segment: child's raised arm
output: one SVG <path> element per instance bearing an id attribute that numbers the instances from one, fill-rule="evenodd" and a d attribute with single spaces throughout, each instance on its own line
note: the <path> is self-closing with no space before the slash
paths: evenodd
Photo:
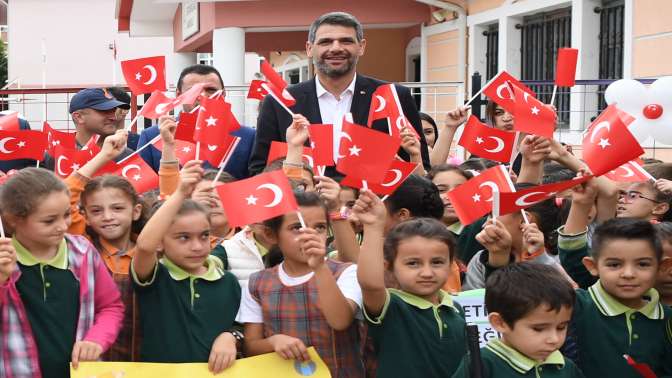
<path id="1" fill-rule="evenodd" d="M 181 171 L 180 184 L 177 190 L 156 212 L 149 220 L 138 237 L 136 244 L 137 252 L 133 259 L 133 269 L 139 280 L 144 281 L 150 277 L 155 267 L 157 259 L 157 249 L 160 245 L 164 235 L 172 223 L 184 200 L 190 196 L 196 185 L 202 178 L 204 171 L 201 165 L 201 161 L 194 160 L 187 163 Z"/>
<path id="2" fill-rule="evenodd" d="M 523 157 L 520 173 L 517 179 L 517 183 L 523 183 L 540 184 L 542 180 L 544 161 L 549 155 L 551 151 L 551 144 L 549 139 L 533 135 L 527 135 L 522 141 L 520 145 L 520 151 Z"/>
<path id="3" fill-rule="evenodd" d="M 309 122 L 302 114 L 295 114 L 293 117 L 293 122 L 287 129 L 286 133 L 287 149 L 287 155 L 284 163 L 290 168 L 295 166 L 298 167 L 303 165 L 303 147 L 309 137 L 308 128 Z M 285 173 L 291 177 L 290 171 Z M 302 172 L 299 168 L 299 174 Z"/>
<path id="4" fill-rule="evenodd" d="M 159 118 L 159 131 L 163 146 L 162 151 L 159 170 L 159 184 L 160 194 L 164 196 L 170 195 L 174 193 L 179 183 L 179 163 L 175 154 L 175 135 L 177 124 L 174 118 L 168 115 L 165 115 Z"/>
<path id="5" fill-rule="evenodd" d="M 387 211 L 382 201 L 372 191 L 362 190 L 359 197 L 354 206 L 353 210 L 364 227 L 364 237 L 359 256 L 357 277 L 362 291 L 364 306 L 367 314 L 373 317 L 377 317 L 381 314 L 387 298 L 386 288 L 384 282 L 385 266 L 383 250 L 385 224 L 387 215 Z"/>
<path id="6" fill-rule="evenodd" d="M 340 218 L 340 212 L 342 205 L 339 198 L 340 186 L 335 180 L 325 176 L 313 176 L 317 182 L 316 189 L 319 195 L 326 203 L 331 219 L 331 226 L 334 236 L 335 245 L 338 251 L 338 260 L 345 262 L 349 262 L 356 263 L 359 255 L 359 245 L 357 241 L 355 233 L 348 220 Z"/>
<path id="7" fill-rule="evenodd" d="M 457 129 L 467 120 L 469 107 L 465 107 L 461 106 L 447 113 L 445 123 L 445 127 L 439 131 L 434 147 L 430 154 L 430 161 L 432 166 L 435 165 L 446 163 L 449 156 L 451 146 Z"/>

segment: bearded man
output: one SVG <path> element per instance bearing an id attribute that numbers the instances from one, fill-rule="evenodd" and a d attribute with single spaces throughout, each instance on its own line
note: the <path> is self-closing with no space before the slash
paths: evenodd
<path id="1" fill-rule="evenodd" d="M 296 100 L 296 104 L 289 108 L 295 113 L 304 115 L 311 124 L 334 124 L 334 153 L 338 154 L 343 116 L 348 112 L 352 113 L 354 123 L 361 125 L 367 124 L 372 95 L 377 87 L 387 83 L 357 73 L 356 66 L 360 57 L 364 55 L 366 45 L 361 24 L 354 16 L 343 12 L 331 12 L 323 15 L 314 21 L 310 27 L 306 47 L 307 56 L 312 59 L 316 73 L 316 78 L 288 87 L 288 91 Z M 250 174 L 257 174 L 265 167 L 271 141 L 285 142 L 286 131 L 292 122 L 291 116 L 272 96 L 267 96 L 262 103 L 257 123 L 257 132 L 249 168 Z M 396 89 L 403 112 L 412 125 L 420 139 L 420 151 L 425 169 L 429 169 L 429 160 L 427 147 L 422 130 L 420 118 L 414 101 L 408 88 L 396 84 Z M 388 134 L 388 125 L 386 120 L 380 120 L 373 123 L 373 128 Z M 326 170 L 326 176 L 340 178 L 338 173 L 331 167 Z M 401 148 L 398 155 L 408 161 L 410 156 Z"/>

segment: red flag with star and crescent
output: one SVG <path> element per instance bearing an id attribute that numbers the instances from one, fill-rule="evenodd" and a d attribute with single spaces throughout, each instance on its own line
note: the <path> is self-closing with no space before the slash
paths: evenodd
<path id="1" fill-rule="evenodd" d="M 272 141 L 270 146 L 269 151 L 267 158 L 267 164 L 269 164 L 275 160 L 281 158 L 287 157 L 288 147 L 287 143 L 278 141 Z M 309 147 L 304 146 L 302 154 L 302 160 L 306 163 L 311 167 L 314 167 L 313 149 Z"/>
<path id="2" fill-rule="evenodd" d="M 76 149 L 76 132 L 65 132 L 57 130 L 52 128 L 49 123 L 45 121 L 43 124 L 43 132 L 47 134 L 48 142 L 49 143 L 48 152 L 51 156 L 55 156 L 55 147 L 60 145 L 61 146 L 70 149 Z"/>
<path id="3" fill-rule="evenodd" d="M 189 161 L 195 159 L 196 150 L 196 146 L 194 143 L 178 139 L 175 138 L 174 153 L 180 165 L 185 165 Z M 155 142 L 153 143 L 155 148 L 160 151 L 163 151 L 163 142 L 160 138 Z"/>
<path id="4" fill-rule="evenodd" d="M 339 151 L 339 159 L 336 166 L 337 171 L 347 176 L 351 176 L 358 179 L 374 182 L 381 182 L 383 181 L 392 162 L 396 155 L 401 143 L 400 138 L 392 136 L 370 128 L 352 123 L 345 118 L 342 123 L 341 140 Z"/>
<path id="5" fill-rule="evenodd" d="M 629 130 L 622 116 L 622 112 L 613 105 L 610 105 L 596 118 L 586 132 L 582 144 L 583 149 L 582 157 L 594 175 L 599 176 L 609 172 L 625 163 L 635 159 L 644 154 L 644 151 L 638 142 Z"/>
<path id="6" fill-rule="evenodd" d="M 542 202 L 551 198 L 560 192 L 580 184 L 593 177 L 588 175 L 556 183 L 535 186 L 514 192 L 499 192 L 500 200 L 500 215 L 504 215 L 518 211 Z"/>
<path id="7" fill-rule="evenodd" d="M 105 174 L 112 174 L 121 176 L 128 180 L 138 193 L 141 194 L 159 187 L 159 178 L 157 174 L 142 158 L 139 154 L 136 154 L 118 163 L 112 161 L 98 171 L 95 176 L 99 176 Z"/>
<path id="8" fill-rule="evenodd" d="M 40 131 L 27 130 L 17 131 L 8 131 L 0 130 L 0 160 L 31 159 L 41 161 L 48 146 L 48 141 L 47 134 Z"/>
<path id="9" fill-rule="evenodd" d="M 556 114 L 550 106 L 544 104 L 535 97 L 514 84 L 515 83 L 509 82 L 511 90 L 514 95 L 515 103 L 513 114 L 514 118 L 514 130 L 525 133 L 537 135 L 548 138 L 553 138 L 556 124 Z"/>
<path id="10" fill-rule="evenodd" d="M 651 180 L 655 180 L 652 175 L 645 170 L 642 166 L 642 159 L 637 159 L 628 162 L 604 174 L 604 176 L 613 181 L 620 182 L 643 182 Z"/>
<path id="11" fill-rule="evenodd" d="M 263 90 L 274 97 L 276 100 L 281 102 L 287 106 L 292 106 L 296 104 L 296 101 L 290 93 L 286 89 L 288 85 L 284 79 L 280 76 L 266 60 L 263 60 L 260 65 L 261 71 L 268 81 L 259 83 Z"/>
<path id="12" fill-rule="evenodd" d="M 259 222 L 290 212 L 298 210 L 298 205 L 294 196 L 289 180 L 282 170 L 278 170 L 260 174 L 247 179 L 221 185 L 216 188 L 231 227 L 240 227 Z"/>
<path id="13" fill-rule="evenodd" d="M 468 225 L 481 218 L 492 211 L 493 196 L 495 189 L 500 193 L 513 191 L 514 189 L 507 170 L 502 164 L 483 171 L 478 175 L 448 192 L 447 195 L 460 221 L 464 225 Z"/>
<path id="14" fill-rule="evenodd" d="M 61 178 L 65 178 L 71 175 L 72 173 L 80 168 L 95 156 L 88 150 L 78 150 L 74 148 L 68 148 L 61 145 L 57 145 L 53 147 L 54 169 L 54 173 Z"/>
<path id="15" fill-rule="evenodd" d="M 241 138 L 230 134 L 226 134 L 224 139 L 219 142 L 219 144 L 200 143 L 199 158 L 207 161 L 214 167 L 219 167 L 226 164 L 240 142 Z"/>
<path id="16" fill-rule="evenodd" d="M 381 119 L 388 119 L 389 134 L 393 136 L 399 137 L 404 127 L 407 127 L 415 136 L 419 141 L 419 136 L 417 132 L 410 122 L 404 114 L 399 99 L 396 88 L 394 84 L 385 84 L 376 88 L 372 95 L 367 126 L 372 127 L 374 121 Z"/>
<path id="17" fill-rule="evenodd" d="M 514 147 L 516 138 L 515 133 L 497 129 L 486 125 L 479 121 L 477 117 L 471 115 L 463 130 L 458 144 L 462 146 L 471 153 L 479 157 L 500 162 L 506 163 L 510 162 Z"/>
<path id="18" fill-rule="evenodd" d="M 535 92 L 521 82 L 505 71 L 502 71 L 489 81 L 483 89 L 483 94 L 490 98 L 508 112 L 513 114 L 515 107 L 515 99 L 514 94 L 507 83 L 510 82 L 514 84 L 519 88 L 533 96 L 536 96 Z"/>
<path id="19" fill-rule="evenodd" d="M 412 174 L 417 167 L 419 163 L 412 163 L 397 159 L 394 159 L 390 167 L 386 173 L 384 180 L 378 183 L 367 182 L 368 189 L 381 196 L 390 195 Z M 346 176 L 341 180 L 340 184 L 343 186 L 347 186 L 355 188 L 362 188 L 363 184 L 362 180 Z"/>
<path id="20" fill-rule="evenodd" d="M 221 96 L 213 99 L 203 98 L 200 102 L 200 108 L 193 135 L 194 140 L 197 142 L 220 145 L 225 143 L 230 132 L 240 129 L 240 125 L 233 114 L 231 108 L 231 104 L 227 103 Z"/>
<path id="21" fill-rule="evenodd" d="M 159 117 L 167 114 L 176 107 L 182 105 L 186 104 L 190 105 L 194 104 L 199 97 L 203 90 L 204 84 L 200 83 L 195 85 L 185 92 L 176 98 L 167 97 L 162 91 L 154 91 L 150 97 L 145 103 L 139 113 L 141 115 L 147 118 L 154 119 L 158 119 Z"/>
<path id="22" fill-rule="evenodd" d="M 127 84 L 132 93 L 137 96 L 142 94 L 151 93 L 156 90 L 161 91 L 166 91 L 165 56 L 156 56 L 123 61 L 121 63 L 121 68 Z"/>
<path id="23" fill-rule="evenodd" d="M 248 99 L 252 99 L 263 100 L 265 96 L 269 94 L 267 90 L 261 84 L 266 83 L 262 80 L 252 80 L 250 84 L 247 96 Z"/>

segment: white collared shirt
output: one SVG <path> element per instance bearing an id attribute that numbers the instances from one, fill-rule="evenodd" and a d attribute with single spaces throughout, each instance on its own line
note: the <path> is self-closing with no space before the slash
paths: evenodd
<path id="1" fill-rule="evenodd" d="M 340 142 L 341 138 L 342 120 L 345 114 L 349 112 L 352 104 L 353 97 L 356 79 L 356 73 L 352 81 L 344 91 L 337 97 L 326 90 L 322 85 L 316 76 L 316 91 L 322 122 L 324 124 L 333 124 L 333 145 L 334 161 L 338 160 Z"/>

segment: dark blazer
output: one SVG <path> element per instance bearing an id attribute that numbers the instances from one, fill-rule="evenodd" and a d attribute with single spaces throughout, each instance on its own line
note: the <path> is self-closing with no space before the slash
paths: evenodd
<path id="1" fill-rule="evenodd" d="M 262 171 L 265 166 L 271 142 L 276 141 L 286 142 L 286 129 L 292 124 L 292 117 L 271 96 L 267 96 L 262 103 L 257 122 L 257 132 L 251 157 L 249 170 L 251 175 L 257 174 Z M 296 100 L 296 104 L 290 108 L 294 113 L 304 115 L 312 125 L 322 123 L 316 89 L 315 77 L 313 79 L 288 87 L 288 90 Z M 354 90 L 351 111 L 355 123 L 361 125 L 367 124 L 372 94 L 377 87 L 387 83 L 382 81 L 357 74 Z M 427 170 L 430 168 L 428 151 L 417 108 L 408 88 L 396 84 L 396 87 L 400 102 L 404 113 L 420 136 L 421 140 L 421 151 L 423 164 Z M 388 133 L 388 128 L 386 120 L 380 120 L 373 123 L 373 129 Z M 342 176 L 333 167 L 329 167 L 326 171 L 326 175 L 332 177 L 338 177 Z M 399 156 L 406 160 L 409 160 L 408 154 L 400 147 Z"/>

